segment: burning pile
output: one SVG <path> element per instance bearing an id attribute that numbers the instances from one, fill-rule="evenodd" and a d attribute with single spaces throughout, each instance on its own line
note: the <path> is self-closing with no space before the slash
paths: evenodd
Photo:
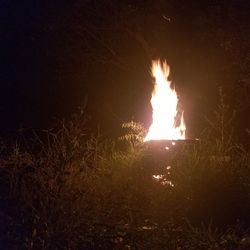
<path id="1" fill-rule="evenodd" d="M 152 61 L 152 69 L 151 67 L 152 74 L 155 79 L 154 89 L 151 100 L 152 109 L 153 109 L 152 119 L 152 123 L 146 136 L 144 141 L 159 140 L 184 140 L 186 128 L 183 115 L 183 110 L 182 112 L 178 111 L 178 97 L 175 89 L 171 88 L 171 83 L 168 79 L 170 68 L 166 62 L 161 63 L 160 60 Z"/>
<path id="2" fill-rule="evenodd" d="M 180 143 L 178 142 L 186 142 L 185 138 L 185 134 L 186 128 L 183 115 L 183 111 L 178 111 L 178 104 L 179 100 L 175 89 L 171 88 L 171 82 L 168 80 L 170 69 L 166 62 L 161 63 L 160 59 L 152 62 L 152 66 L 151 68 L 152 74 L 155 79 L 154 88 L 152 95 L 151 101 L 152 109 L 152 123 L 149 129 L 148 133 L 144 139 L 144 142 L 146 142 L 154 156 L 159 162 L 159 159 L 164 159 L 164 164 L 159 170 L 155 169 L 156 173 L 153 173 L 152 178 L 156 181 L 163 185 L 167 185 L 174 188 L 174 185 L 169 178 L 170 170 L 168 170 L 172 167 L 168 165 L 169 163 L 167 159 L 169 155 L 166 155 L 166 151 L 171 154 L 172 148 L 177 149 Z M 165 166 L 167 163 L 167 167 Z"/>

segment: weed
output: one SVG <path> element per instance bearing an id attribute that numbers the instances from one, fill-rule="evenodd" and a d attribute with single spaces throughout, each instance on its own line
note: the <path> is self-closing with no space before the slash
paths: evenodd
<path id="1" fill-rule="evenodd" d="M 1 174 L 0 215 L 6 226 L 5 232 L 0 234 L 0 239 L 6 249 L 36 249 L 248 249 L 250 245 L 249 240 L 249 223 L 248 212 L 250 208 L 249 196 L 250 192 L 249 153 L 246 149 L 234 144 L 226 129 L 224 117 L 220 122 L 220 136 L 207 138 L 207 142 L 201 143 L 193 147 L 183 147 L 168 154 L 149 154 L 144 145 L 145 130 L 142 125 L 132 122 L 123 124 L 124 133 L 117 141 L 105 140 L 98 131 L 95 135 L 86 129 L 85 113 L 81 110 L 71 120 L 62 122 L 56 128 L 42 132 L 42 136 L 36 133 L 32 142 L 36 145 L 25 147 L 19 142 L 10 147 L 2 144 Z M 154 180 L 153 176 L 156 172 L 172 183 L 173 187 Z M 225 154 L 230 157 L 230 162 L 211 157 Z"/>

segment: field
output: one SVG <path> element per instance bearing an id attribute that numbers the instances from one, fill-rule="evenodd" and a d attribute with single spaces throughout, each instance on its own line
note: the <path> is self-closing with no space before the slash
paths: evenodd
<path id="1" fill-rule="evenodd" d="M 0 183 L 0 218 L 1 222 L 0 231 L 1 249 L 221 249 L 250 249 L 249 219 L 250 203 L 250 176 L 249 153 L 245 147 L 234 142 L 232 135 L 224 125 L 223 110 L 219 110 L 214 119 L 215 126 L 208 127 L 199 142 L 194 145 L 171 150 L 167 153 L 148 149 L 142 141 L 145 134 L 143 126 L 133 121 L 123 124 L 121 135 L 118 139 L 104 138 L 99 132 L 92 133 L 86 129 L 87 125 L 84 112 L 73 115 L 71 120 L 60 123 L 57 127 L 50 130 L 37 132 L 27 138 L 24 133 L 13 142 L 1 142 Z"/>

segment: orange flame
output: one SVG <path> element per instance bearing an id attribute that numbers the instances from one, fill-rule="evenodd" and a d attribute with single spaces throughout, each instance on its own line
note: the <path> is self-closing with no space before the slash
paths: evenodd
<path id="1" fill-rule="evenodd" d="M 153 111 L 152 118 L 152 123 L 146 136 L 144 141 L 155 140 L 174 140 L 185 139 L 185 134 L 186 128 L 184 120 L 183 113 L 179 116 L 178 107 L 178 98 L 177 94 L 175 90 L 171 88 L 171 83 L 168 79 L 170 68 L 166 62 L 161 63 L 160 60 L 157 60 L 152 62 L 151 70 L 155 80 L 154 90 L 152 94 L 151 103 Z"/>

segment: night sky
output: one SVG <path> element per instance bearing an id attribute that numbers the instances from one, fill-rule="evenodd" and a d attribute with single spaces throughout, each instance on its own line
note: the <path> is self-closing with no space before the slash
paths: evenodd
<path id="1" fill-rule="evenodd" d="M 157 58 L 166 59 L 171 68 L 171 79 L 175 85 L 185 111 L 189 136 L 198 136 L 204 127 L 204 117 L 212 115 L 218 102 L 218 87 L 222 86 L 227 96 L 228 104 L 237 111 L 237 121 L 236 128 L 244 133 L 245 129 L 250 127 L 248 118 L 250 103 L 249 99 L 250 73 L 250 55 L 249 51 L 250 37 L 249 1 L 237 0 L 219 1 L 186 1 L 182 0 L 156 1 L 79 1 L 22 1 L 0 0 L 0 76 L 1 84 L 0 99 L 0 135 L 15 133 L 20 127 L 38 129 L 51 127 L 57 118 L 67 118 L 80 107 L 86 103 L 86 113 L 90 120 L 89 127 L 100 126 L 103 134 L 110 135 L 118 130 L 121 123 L 133 119 L 149 126 L 151 117 L 150 100 L 153 85 L 150 73 L 151 60 Z"/>

